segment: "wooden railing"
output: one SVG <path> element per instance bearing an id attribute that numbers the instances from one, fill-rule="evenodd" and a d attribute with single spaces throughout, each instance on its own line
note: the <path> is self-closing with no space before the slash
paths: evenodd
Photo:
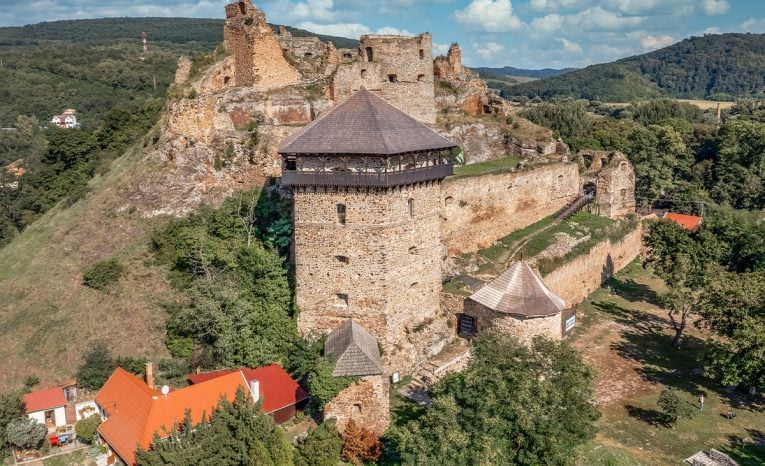
<path id="1" fill-rule="evenodd" d="M 448 163 L 427 167 L 391 172 L 376 173 L 372 172 L 313 172 L 290 170 L 283 170 L 281 180 L 283 186 L 321 186 L 338 187 L 342 186 L 355 187 L 390 187 L 440 179 L 444 178 L 453 174 L 453 165 Z"/>

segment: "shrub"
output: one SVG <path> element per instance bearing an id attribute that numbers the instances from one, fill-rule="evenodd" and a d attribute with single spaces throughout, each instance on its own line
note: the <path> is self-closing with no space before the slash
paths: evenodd
<path id="1" fill-rule="evenodd" d="M 85 389 L 92 390 L 97 390 L 101 388 L 116 367 L 108 348 L 101 342 L 93 342 L 89 347 L 85 355 L 83 364 L 81 365 L 76 374 L 78 385 Z"/>
<path id="2" fill-rule="evenodd" d="M 21 449 L 35 449 L 40 448 L 47 434 L 47 428 L 43 425 L 38 423 L 32 419 L 19 419 L 9 423 L 6 429 L 7 435 L 7 441 L 12 445 Z"/>
<path id="3" fill-rule="evenodd" d="M 103 290 L 113 283 L 117 281 L 126 274 L 125 268 L 120 262 L 115 259 L 98 262 L 83 274 L 83 284 L 91 288 L 99 290 Z"/>
<path id="4" fill-rule="evenodd" d="M 661 408 L 666 423 L 671 426 L 675 424 L 680 419 L 689 419 L 695 416 L 697 409 L 693 404 L 681 396 L 680 392 L 674 389 L 664 389 L 660 394 L 657 401 L 658 406 Z"/>
<path id="5" fill-rule="evenodd" d="M 33 374 L 31 375 L 30 375 L 25 379 L 24 384 L 25 389 L 31 390 L 32 388 L 40 383 L 40 378 Z"/>
<path id="6" fill-rule="evenodd" d="M 92 443 L 96 436 L 97 429 L 102 421 L 99 414 L 93 414 L 77 422 L 75 426 L 75 431 L 77 436 L 89 443 Z"/>
<path id="7" fill-rule="evenodd" d="M 355 464 L 360 464 L 367 461 L 376 462 L 380 457 L 382 453 L 382 445 L 378 436 L 372 432 L 364 428 L 359 426 L 351 419 L 348 423 L 342 436 L 343 442 L 343 454 L 347 459 Z"/>
<path id="8" fill-rule="evenodd" d="M 317 408 L 321 409 L 344 389 L 359 378 L 357 377 L 334 377 L 332 374 L 335 364 L 325 357 L 322 357 L 317 360 L 313 369 L 308 376 L 308 382 L 313 402 Z"/>
<path id="9" fill-rule="evenodd" d="M 330 419 L 319 426 L 311 432 L 308 435 L 303 441 L 298 444 L 296 463 L 297 466 L 336 466 L 341 460 L 341 455 L 343 442 L 339 433 L 337 432 L 334 420 Z"/>

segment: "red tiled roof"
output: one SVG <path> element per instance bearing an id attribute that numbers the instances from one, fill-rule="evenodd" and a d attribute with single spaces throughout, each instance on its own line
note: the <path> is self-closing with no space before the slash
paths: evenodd
<path id="1" fill-rule="evenodd" d="M 23 402 L 25 406 L 25 413 L 29 414 L 29 413 L 52 409 L 66 405 L 63 389 L 59 387 L 49 389 L 37 391 L 23 395 Z"/>
<path id="2" fill-rule="evenodd" d="M 94 399 L 109 416 L 98 428 L 100 434 L 120 457 L 130 465 L 135 464 L 135 452 L 137 447 L 148 448 L 155 433 L 162 437 L 167 436 L 174 427 L 183 421 L 186 410 L 190 410 L 192 423 L 198 423 L 205 417 L 209 416 L 220 400 L 221 395 L 232 401 L 239 387 L 248 387 L 241 372 L 235 372 L 195 385 L 173 391 L 166 395 L 150 388 L 139 378 L 118 367 Z"/>
<path id="3" fill-rule="evenodd" d="M 702 217 L 695 216 L 682 214 L 671 212 L 667 212 L 663 218 L 674 222 L 678 224 L 687 230 L 693 231 L 699 227 L 702 222 Z"/>
<path id="4" fill-rule="evenodd" d="M 309 397 L 306 391 L 293 379 L 289 375 L 281 366 L 276 364 L 257 368 L 244 368 L 233 370 L 224 370 L 188 375 L 187 380 L 192 384 L 196 384 L 240 371 L 244 376 L 248 384 L 256 378 L 259 382 L 263 413 L 270 413 L 305 400 Z"/>

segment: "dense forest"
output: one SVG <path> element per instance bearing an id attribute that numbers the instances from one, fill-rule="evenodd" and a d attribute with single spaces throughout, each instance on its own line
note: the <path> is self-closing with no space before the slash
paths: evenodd
<path id="1" fill-rule="evenodd" d="M 628 102 L 633 100 L 659 97 L 700 98 L 719 100 L 731 100 L 735 97 L 747 95 L 755 96 L 765 94 L 765 34 L 723 34 L 689 38 L 668 47 L 649 53 L 627 58 L 610 63 L 595 65 L 554 77 L 503 88 L 502 92 L 504 97 L 523 96 L 530 98 L 578 98 L 610 102 Z"/>
<path id="2" fill-rule="evenodd" d="M 478 72 L 481 77 L 488 76 L 500 76 L 523 77 L 538 79 L 549 78 L 559 76 L 572 71 L 576 70 L 576 68 L 555 69 L 550 68 L 538 69 L 537 70 L 516 68 L 509 66 L 499 68 L 485 67 L 477 67 L 472 69 Z"/>

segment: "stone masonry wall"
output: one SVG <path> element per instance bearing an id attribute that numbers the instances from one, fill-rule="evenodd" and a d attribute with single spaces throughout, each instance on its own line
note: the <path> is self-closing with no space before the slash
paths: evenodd
<path id="1" fill-rule="evenodd" d="M 430 182 L 385 190 L 350 189 L 346 190 L 296 189 L 294 195 L 296 294 L 299 309 L 298 328 L 302 334 L 326 333 L 351 316 L 378 339 L 383 348 L 383 360 L 388 370 L 406 373 L 416 364 L 425 350 L 418 347 L 420 340 L 407 338 L 412 328 L 435 319 L 439 312 L 439 295 L 441 288 L 441 246 L 439 234 L 440 213 L 439 182 Z M 337 222 L 337 203 L 346 205 L 346 225 Z M 408 216 L 408 199 L 414 199 L 413 219 Z"/>
<path id="2" fill-rule="evenodd" d="M 476 317 L 477 332 L 484 332 L 492 330 L 515 336 L 523 343 L 528 343 L 536 336 L 542 336 L 556 340 L 562 339 L 561 322 L 561 312 L 547 317 L 540 317 L 524 319 L 494 311 L 470 299 L 466 299 L 464 303 L 464 313 Z"/>
<path id="3" fill-rule="evenodd" d="M 596 196 L 595 202 L 599 207 L 601 215 L 616 219 L 623 218 L 635 212 L 636 203 L 635 196 L 635 174 L 632 166 L 625 155 L 617 152 L 612 154 L 608 163 L 598 174 Z"/>
<path id="4" fill-rule="evenodd" d="M 243 0 L 226 6 L 226 20 L 224 28 L 224 39 L 227 50 L 234 57 L 235 65 L 235 77 L 237 86 L 251 86 L 259 90 L 265 90 L 277 88 L 299 83 L 301 79 L 299 72 L 292 67 L 285 59 L 279 42 L 270 26 L 266 23 L 265 14 L 253 6 L 250 0 Z"/>
<path id="5" fill-rule="evenodd" d="M 587 296 L 600 287 L 605 280 L 622 269 L 639 255 L 642 244 L 642 229 L 640 227 L 626 235 L 623 239 L 612 244 L 608 239 L 602 242 L 591 249 L 589 253 L 576 258 L 558 268 L 543 278 L 544 283 L 555 293 L 566 301 L 567 305 L 573 306 L 584 300 Z"/>
<path id="6" fill-rule="evenodd" d="M 441 235 L 450 256 L 471 252 L 491 245 L 496 240 L 557 212 L 578 195 L 580 187 L 577 164 L 568 163 L 555 163 L 528 171 L 524 171 L 449 179 L 444 182 L 441 196 L 443 220 L 441 226 Z"/>
<path id="7" fill-rule="evenodd" d="M 387 377 L 382 375 L 364 377 L 345 389 L 326 405 L 324 409 L 324 419 L 336 419 L 336 426 L 339 432 L 343 433 L 348 422 L 352 419 L 360 426 L 380 435 L 386 430 L 390 423 L 389 395 Z"/>
<path id="8" fill-rule="evenodd" d="M 358 54 L 355 61 L 348 63 L 341 63 L 338 67 L 332 82 L 332 97 L 336 100 L 346 97 L 362 87 L 374 92 L 393 105 L 420 121 L 427 123 L 435 123 L 436 117 L 433 76 L 432 39 L 428 33 L 413 37 L 365 35 L 361 37 Z"/>

